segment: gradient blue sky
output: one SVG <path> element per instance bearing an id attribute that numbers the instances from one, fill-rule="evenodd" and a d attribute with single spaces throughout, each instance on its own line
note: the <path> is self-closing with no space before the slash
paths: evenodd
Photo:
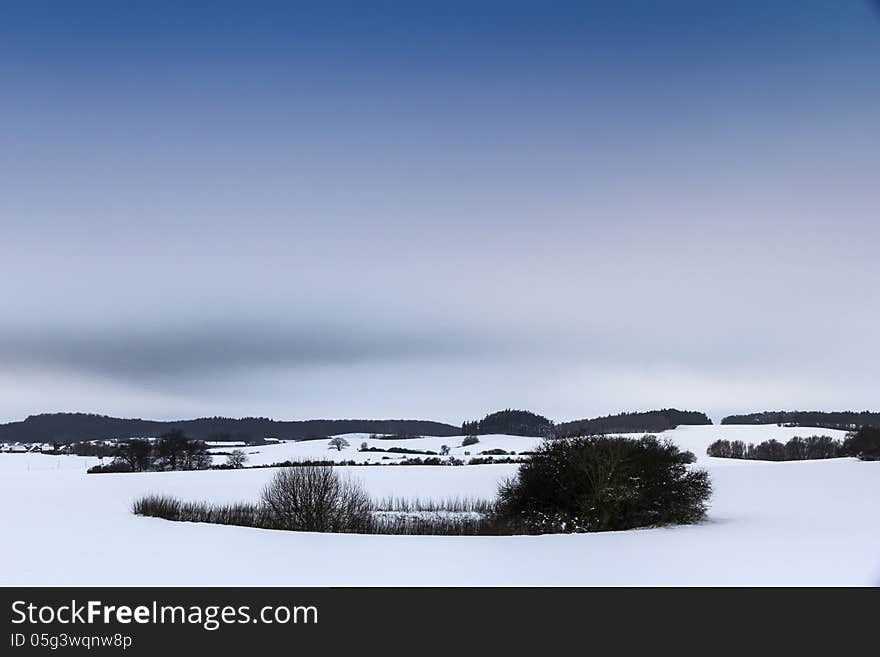
<path id="1" fill-rule="evenodd" d="M 669 405 L 721 413 L 762 408 L 880 408 L 877 341 L 880 220 L 880 11 L 870 1 L 809 0 L 717 2 L 624 0 L 615 2 L 3 2 L 0 6 L 0 262 L 0 420 L 58 409 L 166 419 L 204 415 L 266 415 L 276 417 L 420 417 L 457 422 L 508 406 L 530 408 L 558 420 Z"/>

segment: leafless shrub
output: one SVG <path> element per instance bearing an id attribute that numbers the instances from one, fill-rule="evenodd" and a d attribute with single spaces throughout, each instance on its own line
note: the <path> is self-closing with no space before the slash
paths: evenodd
<path id="1" fill-rule="evenodd" d="M 244 451 L 239 449 L 235 449 L 229 454 L 226 461 L 226 465 L 231 468 L 236 469 L 242 468 L 248 460 L 248 457 Z"/>
<path id="2" fill-rule="evenodd" d="M 331 466 L 325 466 L 308 464 L 278 471 L 262 491 L 261 502 L 269 527 L 299 531 L 332 532 L 368 532 L 372 523 L 372 503 L 366 491 L 360 483 L 347 476 L 342 476 Z"/>

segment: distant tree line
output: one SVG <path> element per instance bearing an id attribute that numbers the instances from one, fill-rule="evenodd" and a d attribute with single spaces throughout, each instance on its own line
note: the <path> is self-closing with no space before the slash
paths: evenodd
<path id="1" fill-rule="evenodd" d="M 843 440 L 836 440 L 826 435 L 803 438 L 796 436 L 785 443 L 772 439 L 756 444 L 747 444 L 742 441 L 717 440 L 708 447 L 707 454 L 712 457 L 772 461 L 787 461 L 855 457 L 865 460 L 880 460 L 880 427 L 866 427 L 856 432 L 851 433 Z"/>
<path id="2" fill-rule="evenodd" d="M 832 412 L 810 411 L 764 411 L 753 413 L 727 416 L 721 420 L 721 425 L 736 424 L 774 424 L 793 427 L 813 427 L 844 430 L 857 430 L 867 426 L 880 426 L 880 413 L 865 411 L 846 411 Z"/>
<path id="3" fill-rule="evenodd" d="M 95 414 L 75 413 L 55 413 L 30 416 L 23 421 L 0 424 L 0 442 L 51 442 L 68 443 L 92 440 L 125 439 L 158 436 L 177 430 L 196 440 L 211 441 L 239 441 L 257 443 L 268 437 L 290 440 L 299 440 L 351 433 L 404 434 L 440 436 L 453 436 L 462 434 L 459 427 L 439 422 L 416 420 L 326 420 L 280 421 L 259 417 L 232 418 L 216 417 L 167 422 L 118 418 Z"/>
<path id="4" fill-rule="evenodd" d="M 556 424 L 556 437 L 567 437 L 623 433 L 657 433 L 676 428 L 680 425 L 711 425 L 712 421 L 705 413 L 693 411 L 682 411 L 675 409 L 664 409 L 644 412 L 623 413 Z"/>
<path id="5" fill-rule="evenodd" d="M 114 460 L 111 464 L 92 468 L 88 472 L 131 472 L 181 470 L 202 470 L 212 468 L 212 457 L 204 441 L 190 439 L 180 431 L 171 431 L 161 436 L 156 442 L 139 439 L 130 440 L 119 446 Z"/>

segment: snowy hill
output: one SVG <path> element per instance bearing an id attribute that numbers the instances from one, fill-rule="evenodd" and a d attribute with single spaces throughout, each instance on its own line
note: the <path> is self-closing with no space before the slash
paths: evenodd
<path id="1" fill-rule="evenodd" d="M 880 581 L 880 518 L 875 507 L 880 495 L 880 463 L 848 459 L 776 463 L 709 458 L 704 449 L 717 438 L 750 442 L 820 434 L 842 437 L 843 433 L 824 429 L 724 425 L 682 427 L 662 434 L 695 454 L 711 476 L 715 490 L 707 522 L 700 525 L 596 534 L 518 537 L 376 536 L 299 533 L 171 522 L 131 515 L 131 500 L 146 493 L 166 493 L 189 499 L 221 501 L 255 500 L 273 469 L 86 475 L 84 470 L 98 459 L 35 454 L 0 454 L 0 519 L 5 531 L 0 547 L 0 584 L 188 585 L 201 584 L 308 585 L 453 585 L 458 584 L 603 585 L 877 585 Z M 442 498 L 457 495 L 492 497 L 499 481 L 516 473 L 516 465 L 451 466 L 345 467 L 377 497 L 391 495 Z M 310 453 L 328 456 L 326 440 L 261 447 L 250 456 L 255 463 L 297 458 Z M 520 452 L 535 446 L 537 439 L 483 435 L 470 452 L 497 447 Z M 437 449 L 444 443 L 463 453 L 460 442 L 429 438 L 394 442 L 416 449 Z M 359 434 L 346 436 L 350 445 L 339 458 L 358 458 L 360 441 L 373 441 Z M 176 557 L 182 552 L 198 555 L 199 567 L 193 568 Z M 241 559 L 241 566 L 230 567 L 231 559 Z M 129 567 L 134 556 L 139 568 Z"/>

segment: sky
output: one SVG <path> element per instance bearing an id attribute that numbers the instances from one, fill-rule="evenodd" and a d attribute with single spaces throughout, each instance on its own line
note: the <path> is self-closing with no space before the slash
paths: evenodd
<path id="1" fill-rule="evenodd" d="M 722 414 L 769 409 L 880 409 L 878 283 L 880 279 L 880 7 L 866 0 L 531 2 L 143 2 L 29 2 L 0 3 L 0 421 L 42 412 L 79 411 L 159 419 L 222 415 L 279 418 L 422 418 L 459 423 L 501 408 L 527 408 L 558 421 L 669 406 Z"/>

